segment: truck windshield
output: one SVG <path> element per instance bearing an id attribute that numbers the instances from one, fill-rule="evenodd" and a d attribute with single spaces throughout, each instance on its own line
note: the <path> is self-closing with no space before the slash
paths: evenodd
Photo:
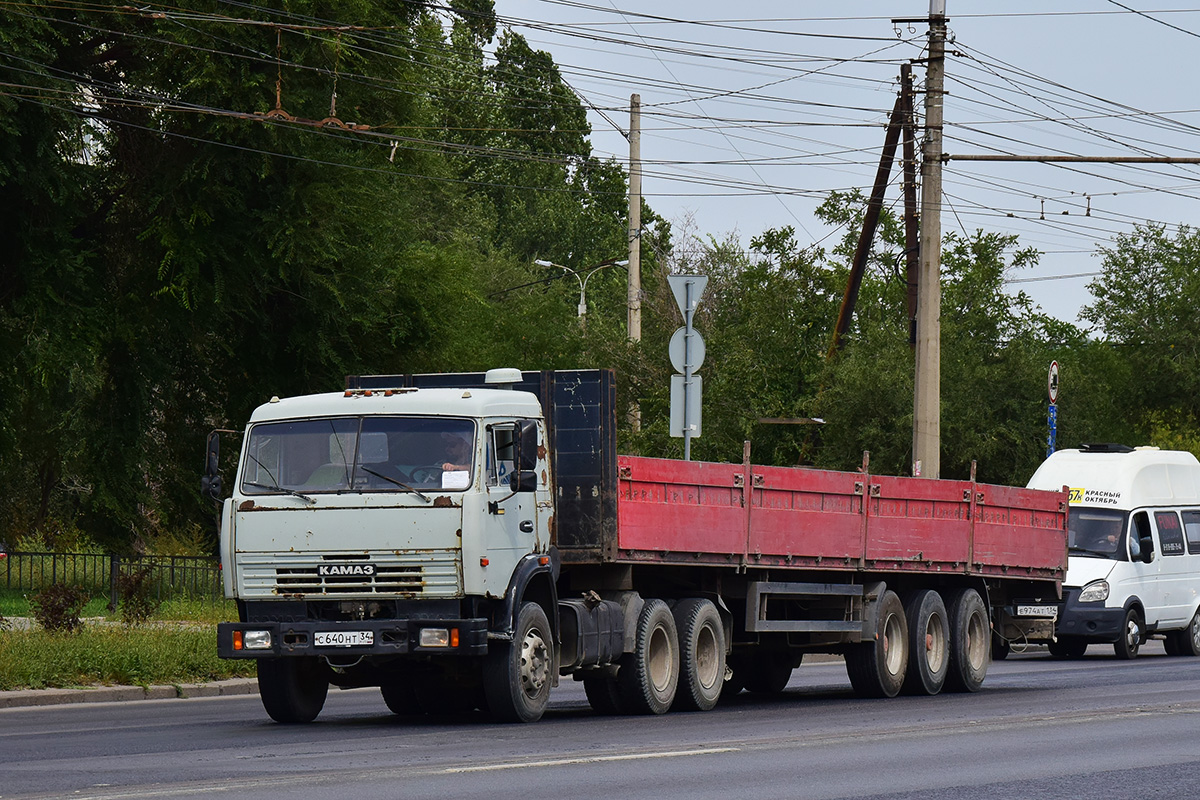
<path id="1" fill-rule="evenodd" d="M 1068 519 L 1068 531 L 1069 553 L 1118 560 L 1127 560 L 1127 546 L 1125 542 L 1125 533 L 1127 526 L 1128 512 L 1115 510 L 1077 507 L 1070 509 Z"/>
<path id="2" fill-rule="evenodd" d="M 413 492 L 420 495 L 422 490 L 465 490 L 472 482 L 475 446 L 475 425 L 471 420 L 437 417 L 370 417 L 330 418 L 261 423 L 251 428 L 240 491 L 247 495 L 301 493 L 305 495 L 346 492 Z"/>

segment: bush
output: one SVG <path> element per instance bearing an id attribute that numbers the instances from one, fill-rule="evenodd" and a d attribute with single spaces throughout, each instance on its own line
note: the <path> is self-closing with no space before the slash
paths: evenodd
<path id="1" fill-rule="evenodd" d="M 118 577 L 119 605 L 121 618 L 126 625 L 137 625 L 145 623 L 159 607 L 160 603 L 152 594 L 152 587 L 149 579 L 150 567 L 144 567 Z"/>
<path id="2" fill-rule="evenodd" d="M 59 632 L 78 632 L 84 627 L 79 615 L 89 599 L 88 595 L 81 587 L 61 584 L 52 584 L 36 594 L 30 600 L 30 605 L 33 616 L 45 630 Z"/>

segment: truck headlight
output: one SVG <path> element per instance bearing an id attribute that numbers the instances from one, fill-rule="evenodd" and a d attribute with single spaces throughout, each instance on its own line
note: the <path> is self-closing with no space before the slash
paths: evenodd
<path id="1" fill-rule="evenodd" d="M 244 649 L 249 650 L 268 650 L 272 648 L 272 641 L 271 632 L 267 630 L 249 630 L 242 632 L 242 644 Z"/>
<path id="2" fill-rule="evenodd" d="M 1078 602 L 1099 602 L 1107 600 L 1109 596 L 1110 588 L 1108 582 L 1104 580 L 1098 580 L 1089 584 L 1082 589 L 1078 598 Z"/>
<path id="3" fill-rule="evenodd" d="M 443 647 L 456 648 L 459 644 L 459 632 L 457 628 L 424 628 L 419 631 L 418 644 L 422 647 Z"/>

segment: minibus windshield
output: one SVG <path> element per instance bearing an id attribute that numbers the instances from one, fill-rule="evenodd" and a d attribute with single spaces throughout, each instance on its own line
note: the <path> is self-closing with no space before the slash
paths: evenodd
<path id="1" fill-rule="evenodd" d="M 1068 520 L 1068 533 L 1069 553 L 1116 560 L 1128 560 L 1125 539 L 1125 532 L 1127 528 L 1128 512 L 1111 509 L 1085 508 L 1070 508 Z"/>

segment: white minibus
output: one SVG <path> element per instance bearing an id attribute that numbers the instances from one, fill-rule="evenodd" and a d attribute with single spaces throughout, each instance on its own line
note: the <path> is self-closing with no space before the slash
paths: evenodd
<path id="1" fill-rule="evenodd" d="M 1112 643 L 1118 658 L 1133 659 L 1149 636 L 1163 636 L 1167 654 L 1200 656 L 1200 463 L 1192 453 L 1108 444 L 1097 444 L 1056 451 L 1040 466 L 1028 483 L 1029 489 L 1069 489 L 1068 566 L 1051 654 L 1066 658 L 1081 657 L 1090 643 Z"/>

